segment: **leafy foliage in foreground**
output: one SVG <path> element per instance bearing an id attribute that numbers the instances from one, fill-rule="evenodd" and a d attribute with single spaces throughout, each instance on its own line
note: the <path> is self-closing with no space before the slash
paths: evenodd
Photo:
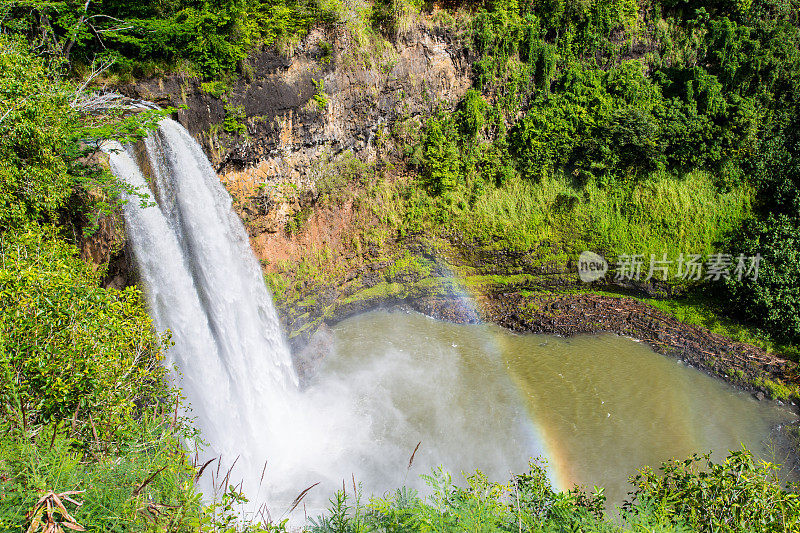
<path id="1" fill-rule="evenodd" d="M 352 495 L 344 489 L 336 493 L 326 514 L 310 521 L 310 533 L 332 533 L 382 531 L 483 531 L 487 532 L 496 531 L 616 531 L 603 517 L 604 498 L 601 491 L 590 496 L 580 491 L 560 492 L 552 490 L 544 464 L 532 462 L 528 473 L 516 475 L 506 484 L 491 482 L 480 471 L 466 477 L 466 487 L 455 485 L 450 475 L 439 468 L 430 475 L 422 475 L 432 494 L 424 499 L 415 490 L 402 488 L 389 495 L 362 503 L 361 488 L 354 485 Z"/>
<path id="2" fill-rule="evenodd" d="M 326 514 L 312 520 L 309 528 L 312 533 L 325 533 L 425 531 L 474 531 L 478 532 L 521 531 L 549 532 L 553 531 L 612 532 L 622 531 L 729 533 L 795 531 L 800 524 L 800 495 L 781 486 L 776 474 L 777 467 L 770 463 L 756 463 L 748 451 L 733 452 L 721 463 L 714 463 L 705 456 L 694 456 L 686 460 L 664 463 L 659 474 L 647 467 L 631 480 L 636 488 L 631 500 L 622 507 L 622 523 L 607 520 L 602 489 L 590 495 L 577 489 L 567 492 L 554 491 L 548 479 L 546 470 L 541 463 L 532 462 L 528 473 L 513 476 L 506 484 L 492 482 L 479 472 L 466 477 L 466 487 L 454 484 L 450 475 L 440 469 L 425 478 L 432 495 L 424 499 L 415 491 L 402 488 L 392 494 L 363 503 L 359 487 L 354 486 L 352 495 L 344 490 L 336 493 Z"/>
<path id="3" fill-rule="evenodd" d="M 690 526 L 692 530 L 704 532 L 746 532 L 750 531 L 771 532 L 796 531 L 800 526 L 800 497 L 795 490 L 788 491 L 781 487 L 777 465 L 767 462 L 757 464 L 749 452 L 744 450 L 731 453 L 722 463 L 712 463 L 708 454 L 701 456 L 695 455 L 683 461 L 673 461 L 663 464 L 659 473 L 654 472 L 652 468 L 644 468 L 631 481 L 636 486 L 633 502 L 650 502 L 658 506 L 653 508 L 658 517 L 676 523 L 680 521 Z M 625 507 L 631 513 L 637 507 L 629 501 Z"/>
<path id="4" fill-rule="evenodd" d="M 80 490 L 83 505 L 68 512 L 82 528 L 99 531 L 145 530 L 149 522 L 167 523 L 199 519 L 201 507 L 194 489 L 194 470 L 188 462 L 183 440 L 193 435 L 185 421 L 175 415 L 177 394 L 168 388 L 161 360 L 169 338 L 157 335 L 135 287 L 121 291 L 101 288 L 99 274 L 77 256 L 77 249 L 60 238 L 57 229 L 30 225 L 0 233 L 0 470 L 0 531 L 25 531 L 30 524 L 27 515 L 46 491 L 62 494 Z"/>
<path id="5" fill-rule="evenodd" d="M 72 438 L 69 428 L 57 425 L 29 427 L 26 431 L 18 425 L 4 421 L 0 427 L 4 436 L 0 442 L 0 531 L 26 531 L 31 520 L 25 515 L 33 509 L 41 495 L 50 490 L 56 492 L 83 491 L 72 497 L 83 504 L 77 508 L 67 505 L 76 523 L 90 531 L 142 531 L 151 526 L 174 524 L 174 531 L 189 530 L 188 525 L 199 520 L 201 506 L 193 485 L 194 470 L 188 461 L 180 442 L 186 435 L 181 426 L 171 427 L 169 413 L 150 411 L 142 414 L 136 426 L 118 437 L 114 454 L 82 450 L 80 442 Z"/>
<path id="6" fill-rule="evenodd" d="M 99 276 L 84 262 L 77 257 L 77 249 L 57 239 L 52 229 L 32 229 L 24 232 L 3 234 L 0 255 L 0 332 L 2 338 L 0 390 L 0 402 L 5 418 L 18 418 L 24 427 L 53 424 L 75 417 L 73 428 L 88 440 L 91 434 L 105 441 L 114 441 L 117 432 L 126 430 L 137 404 L 168 396 L 161 359 L 168 340 L 154 334 L 151 321 L 142 304 L 138 290 L 133 287 L 121 291 L 101 288 Z"/>

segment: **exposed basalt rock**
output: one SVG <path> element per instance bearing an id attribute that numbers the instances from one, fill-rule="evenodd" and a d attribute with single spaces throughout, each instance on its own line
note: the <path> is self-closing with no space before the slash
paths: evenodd
<path id="1" fill-rule="evenodd" d="M 344 28 L 315 29 L 300 44 L 290 59 L 270 49 L 255 55 L 243 69 L 244 73 L 231 83 L 224 95 L 213 96 L 201 80 L 177 75 L 142 81 L 118 89 L 125 95 L 155 102 L 162 106 L 182 107 L 174 115 L 201 144 L 234 198 L 236 208 L 252 237 L 280 232 L 296 215 L 302 219 L 305 210 L 315 202 L 315 184 L 314 165 L 348 151 L 361 162 L 381 165 L 385 150 L 377 161 L 378 145 L 390 126 L 400 119 L 411 123 L 426 116 L 439 104 L 454 105 L 471 85 L 472 55 L 449 30 L 428 29 L 421 23 L 378 51 L 364 50 Z M 226 108 L 243 108 L 246 133 L 236 134 L 223 130 Z"/>
<path id="2" fill-rule="evenodd" d="M 127 96 L 152 101 L 164 107 L 187 107 L 176 112 L 176 117 L 203 145 L 212 162 L 222 171 L 238 170 L 271 160 L 276 164 L 285 156 L 293 154 L 296 160 L 293 166 L 313 159 L 321 149 L 336 153 L 349 149 L 356 151 L 368 149 L 375 135 L 398 116 L 412 116 L 426 113 L 440 101 L 456 101 L 470 87 L 471 59 L 469 52 L 447 32 L 417 27 L 395 42 L 394 49 L 385 50 L 375 57 L 364 58 L 348 32 L 339 28 L 313 30 L 289 59 L 272 50 L 266 50 L 254 56 L 244 68 L 245 74 L 236 79 L 222 97 L 216 97 L 203 90 L 203 83 L 199 79 L 176 75 L 141 81 L 118 89 Z M 228 134 L 221 129 L 226 113 L 225 105 L 243 108 L 247 135 Z M 329 56 L 324 53 L 322 43 L 331 43 L 333 52 Z M 314 100 L 314 95 L 324 93 L 326 102 Z"/>
<path id="3" fill-rule="evenodd" d="M 97 268 L 101 265 L 108 263 L 111 258 L 114 249 L 119 247 L 124 240 L 124 235 L 120 230 L 120 223 L 117 216 L 101 216 L 92 231 L 86 232 L 80 242 L 80 254 L 82 259 L 93 265 Z"/>
<path id="4" fill-rule="evenodd" d="M 133 270 L 124 230 L 124 224 L 119 214 L 101 215 L 96 223 L 90 227 L 90 231 L 84 231 L 89 223 L 83 220 L 80 230 L 81 236 L 78 243 L 81 258 L 89 264 L 93 266 L 95 270 L 104 268 L 101 284 L 106 288 L 122 289 L 133 283 Z"/>

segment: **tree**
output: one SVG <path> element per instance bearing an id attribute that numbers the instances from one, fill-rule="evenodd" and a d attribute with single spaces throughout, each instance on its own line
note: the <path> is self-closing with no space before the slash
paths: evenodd
<path id="1" fill-rule="evenodd" d="M 785 121 L 767 130 L 762 145 L 763 160 L 755 168 L 755 180 L 759 187 L 755 214 L 731 240 L 731 244 L 740 244 L 737 251 L 748 255 L 761 254 L 762 260 L 757 279 L 728 279 L 727 288 L 734 312 L 772 332 L 779 339 L 793 341 L 800 339 L 800 229 L 800 121 L 800 114 L 795 110 L 787 113 Z"/>
<path id="2" fill-rule="evenodd" d="M 454 140 L 456 136 L 452 124 L 445 119 L 433 117 L 427 122 L 423 147 L 423 174 L 426 184 L 433 193 L 439 195 L 454 188 L 458 179 L 458 162 L 459 152 Z"/>

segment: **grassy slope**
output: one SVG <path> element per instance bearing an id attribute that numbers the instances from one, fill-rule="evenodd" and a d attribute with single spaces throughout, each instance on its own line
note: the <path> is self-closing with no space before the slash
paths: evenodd
<path id="1" fill-rule="evenodd" d="M 469 205 L 467 188 L 458 190 L 446 198 L 433 198 L 421 191 L 414 175 L 382 177 L 368 167 L 363 172 L 371 177 L 365 187 L 341 186 L 323 194 L 317 208 L 335 210 L 354 198 L 358 198 L 357 215 L 350 221 L 353 240 L 342 250 L 335 252 L 323 249 L 308 254 L 297 262 L 284 261 L 274 265 L 267 277 L 277 297 L 283 301 L 304 303 L 305 286 L 318 287 L 334 283 L 349 267 L 340 263 L 337 256 L 353 254 L 369 262 L 388 261 L 387 281 L 396 278 L 391 269 L 406 269 L 409 253 L 397 244 L 411 235 L 427 235 L 435 254 L 443 258 L 456 252 L 463 239 L 490 252 L 508 250 L 534 256 L 540 265 L 563 265 L 587 248 L 613 257 L 620 253 L 663 254 L 675 259 L 680 253 L 710 254 L 728 232 L 749 215 L 752 191 L 742 186 L 719 196 L 713 188 L 711 175 L 699 171 L 683 177 L 664 174 L 627 191 L 612 191 L 596 188 L 578 190 L 561 178 L 544 179 L 538 184 L 514 178 L 500 187 L 488 189 Z M 763 332 L 718 315 L 711 301 L 689 296 L 682 298 L 650 301 L 684 322 L 709 328 L 713 331 L 785 355 L 792 355 L 792 346 L 777 345 Z M 468 285 L 482 288 L 474 268 L 456 269 Z M 517 284 L 521 281 L 499 271 L 494 273 L 493 284 Z M 411 254 L 415 264 L 429 264 L 429 260 Z M 326 165 L 326 171 L 333 175 L 338 173 L 336 165 Z M 367 251 L 379 250 L 378 257 L 369 258 Z M 365 298 L 379 290 L 358 294 Z M 321 175 L 320 180 L 325 183 L 329 176 Z"/>

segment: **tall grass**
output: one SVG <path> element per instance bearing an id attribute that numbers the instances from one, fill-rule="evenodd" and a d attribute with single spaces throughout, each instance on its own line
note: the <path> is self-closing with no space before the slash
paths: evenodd
<path id="1" fill-rule="evenodd" d="M 514 178 L 500 187 L 491 187 L 478 197 L 471 207 L 460 211 L 457 218 L 459 229 L 470 237 L 490 243 L 497 248 L 528 251 L 543 247 L 569 252 L 590 248 L 615 256 L 622 253 L 655 254 L 660 258 L 663 253 L 674 259 L 679 253 L 707 255 L 717 251 L 726 234 L 738 226 L 750 213 L 752 191 L 744 185 L 724 193 L 717 192 L 712 176 L 704 172 L 694 172 L 682 177 L 664 173 L 655 174 L 645 181 L 605 187 L 590 183 L 583 187 L 576 187 L 564 176 L 547 177 L 538 182 Z"/>
<path id="2" fill-rule="evenodd" d="M 459 221 L 462 230 L 471 237 L 483 240 L 491 239 L 498 248 L 507 248 L 520 251 L 533 249 L 540 243 L 559 240 L 562 233 L 561 228 L 568 218 L 559 207 L 560 199 L 575 198 L 576 192 L 561 178 L 548 178 L 536 183 L 517 178 L 509 181 L 501 187 L 491 187 L 475 201 L 471 209 L 464 212 Z"/>
<path id="3" fill-rule="evenodd" d="M 707 255 L 718 251 L 726 235 L 738 226 L 750 213 L 752 190 L 748 187 L 741 187 L 719 194 L 709 173 L 697 171 L 681 177 L 664 173 L 656 175 L 646 182 L 627 188 L 601 189 L 591 183 L 587 189 L 588 200 L 585 204 L 588 216 L 579 219 L 587 226 L 591 243 L 616 254 L 627 253 L 661 254 L 666 252 L 668 257 L 675 258 L 680 252 Z"/>
<path id="4" fill-rule="evenodd" d="M 69 511 L 80 525 L 90 531 L 123 531 L 145 529 L 151 524 L 198 522 L 201 506 L 193 482 L 194 470 L 180 444 L 181 434 L 171 423 L 169 416 L 145 412 L 137 425 L 137 434 L 122 444 L 114 455 L 76 448 L 76 443 L 62 425 L 23 429 L 4 422 L 0 424 L 0 500 L 0 531 L 24 531 L 28 526 L 27 512 L 31 510 L 44 492 L 84 491 L 73 498 L 83 504 L 79 507 L 69 507 Z"/>

